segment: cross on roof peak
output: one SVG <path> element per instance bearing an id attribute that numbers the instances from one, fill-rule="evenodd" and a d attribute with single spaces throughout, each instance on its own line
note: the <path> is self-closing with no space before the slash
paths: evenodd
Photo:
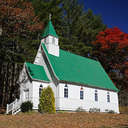
<path id="1" fill-rule="evenodd" d="M 50 21 L 52 16 L 50 12 L 49 17 L 49 21 Z"/>

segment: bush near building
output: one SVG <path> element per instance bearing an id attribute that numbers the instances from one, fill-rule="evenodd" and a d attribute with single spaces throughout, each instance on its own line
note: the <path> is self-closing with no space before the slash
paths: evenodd
<path id="1" fill-rule="evenodd" d="M 25 101 L 27 102 L 23 102 L 21 105 L 21 111 L 23 112 L 27 112 L 32 111 L 33 105 L 30 101 Z"/>
<path id="2" fill-rule="evenodd" d="M 39 112 L 44 113 L 55 113 L 56 112 L 55 107 L 55 99 L 53 91 L 51 87 L 49 85 L 47 88 L 43 88 L 42 91 L 39 104 Z"/>

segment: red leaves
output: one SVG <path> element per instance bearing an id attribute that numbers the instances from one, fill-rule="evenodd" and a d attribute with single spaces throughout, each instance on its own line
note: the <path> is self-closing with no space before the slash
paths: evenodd
<path id="1" fill-rule="evenodd" d="M 97 39 L 94 43 L 93 41 L 93 44 L 99 44 L 101 45 L 101 49 L 103 50 L 110 49 L 112 45 L 116 45 L 118 49 L 122 49 L 123 48 L 128 47 L 128 34 L 127 34 L 123 32 L 121 32 L 121 30 L 119 28 L 115 27 L 113 28 L 108 28 L 104 31 L 99 33 L 96 38 Z"/>
<path id="2" fill-rule="evenodd" d="M 97 57 L 104 67 L 107 72 L 111 75 L 111 77 L 115 83 L 116 83 L 117 87 L 121 88 L 123 90 L 128 88 L 128 53 L 128 34 L 125 33 L 120 30 L 119 28 L 116 27 L 112 28 L 108 28 L 104 31 L 99 33 L 96 37 L 96 41 L 91 44 L 95 45 L 94 50 L 95 50 L 94 55 L 95 56 Z"/>

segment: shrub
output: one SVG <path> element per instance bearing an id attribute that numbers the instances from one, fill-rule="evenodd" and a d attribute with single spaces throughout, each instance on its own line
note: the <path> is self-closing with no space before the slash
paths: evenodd
<path id="1" fill-rule="evenodd" d="M 78 107 L 76 110 L 76 112 L 86 112 L 86 110 L 81 107 Z"/>
<path id="2" fill-rule="evenodd" d="M 21 105 L 21 111 L 23 112 L 27 112 L 32 111 L 33 105 L 30 101 L 25 101 L 27 102 L 23 102 Z"/>
<path id="3" fill-rule="evenodd" d="M 109 110 L 108 113 L 114 114 L 116 112 L 113 110 Z"/>
<path id="4" fill-rule="evenodd" d="M 90 107 L 89 112 L 100 112 L 100 109 L 98 108 L 91 108 Z"/>
<path id="5" fill-rule="evenodd" d="M 49 85 L 47 88 L 43 88 L 42 91 L 39 104 L 39 112 L 44 113 L 55 113 L 56 112 L 55 107 L 55 101 L 54 94 L 51 87 Z"/>

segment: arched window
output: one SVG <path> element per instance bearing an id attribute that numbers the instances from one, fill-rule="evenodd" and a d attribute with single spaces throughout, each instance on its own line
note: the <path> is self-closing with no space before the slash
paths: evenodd
<path id="1" fill-rule="evenodd" d="M 80 99 L 83 100 L 84 98 L 84 94 L 83 87 L 81 87 L 80 92 Z"/>
<path id="2" fill-rule="evenodd" d="M 43 85 L 41 84 L 39 88 L 39 98 L 41 96 L 42 88 L 43 90 Z"/>
<path id="3" fill-rule="evenodd" d="M 110 102 L 110 95 L 108 91 L 107 94 L 107 102 Z"/>
<path id="4" fill-rule="evenodd" d="M 95 101 L 98 101 L 98 92 L 99 91 L 95 90 Z"/>
<path id="5" fill-rule="evenodd" d="M 64 97 L 67 98 L 68 98 L 68 88 L 67 83 L 64 88 Z"/>

